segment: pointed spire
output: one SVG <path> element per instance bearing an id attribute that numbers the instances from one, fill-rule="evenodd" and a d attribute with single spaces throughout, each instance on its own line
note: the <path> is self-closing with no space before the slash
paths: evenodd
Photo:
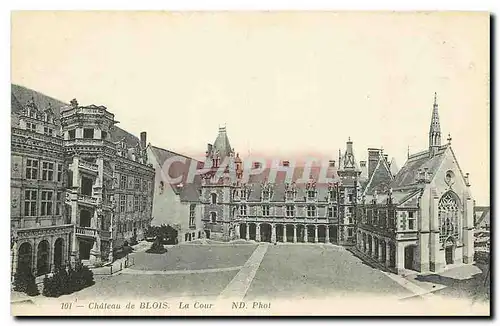
<path id="1" fill-rule="evenodd" d="M 439 117 L 437 99 L 437 92 L 434 95 L 434 101 L 432 114 L 429 132 L 429 152 L 431 156 L 434 155 L 438 148 L 441 144 L 441 133 Z"/>

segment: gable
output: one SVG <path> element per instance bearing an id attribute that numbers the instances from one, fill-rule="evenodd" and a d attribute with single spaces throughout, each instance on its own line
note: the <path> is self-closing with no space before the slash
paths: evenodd
<path id="1" fill-rule="evenodd" d="M 387 192 L 390 188 L 393 180 L 392 174 L 390 170 L 384 157 L 380 156 L 379 160 L 365 189 L 364 194 L 372 194 L 376 191 L 378 193 L 383 193 Z"/>

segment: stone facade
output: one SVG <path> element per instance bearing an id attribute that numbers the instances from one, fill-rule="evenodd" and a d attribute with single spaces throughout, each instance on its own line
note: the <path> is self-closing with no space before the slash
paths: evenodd
<path id="1" fill-rule="evenodd" d="M 46 273 L 58 265 L 67 265 L 70 261 L 81 260 L 95 263 L 112 259 L 112 253 L 123 245 L 124 240 L 136 235 L 140 240 L 143 231 L 151 222 L 151 215 L 154 169 L 146 163 L 145 148 L 138 139 L 115 126 L 114 115 L 102 106 L 80 106 L 75 99 L 68 105 L 39 93 L 16 85 L 12 85 L 11 198 L 11 252 L 14 272 L 20 264 L 30 267 L 38 275 Z M 127 188 L 121 188 L 119 182 L 124 176 L 127 181 Z M 122 211 L 119 204 L 125 195 L 126 210 Z"/>

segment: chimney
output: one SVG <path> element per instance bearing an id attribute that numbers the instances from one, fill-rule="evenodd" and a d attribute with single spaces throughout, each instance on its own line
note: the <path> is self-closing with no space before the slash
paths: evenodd
<path id="1" fill-rule="evenodd" d="M 288 160 L 284 160 L 282 163 L 283 166 L 285 167 L 289 167 L 289 163 L 290 164 Z"/>
<path id="2" fill-rule="evenodd" d="M 365 161 L 360 161 L 360 170 L 361 168 L 360 180 L 362 180 L 366 181 L 368 178 L 367 162 Z"/>
<path id="3" fill-rule="evenodd" d="M 335 160 L 329 160 L 329 167 L 335 167 Z"/>
<path id="4" fill-rule="evenodd" d="M 368 180 L 370 179 L 377 165 L 379 158 L 381 150 L 379 149 L 373 148 L 369 148 L 368 151 Z"/>
<path id="5" fill-rule="evenodd" d="M 212 144 L 207 144 L 207 154 L 210 154 L 212 151 Z"/>
<path id="6" fill-rule="evenodd" d="M 141 146 L 142 148 L 146 148 L 147 134 L 146 132 L 141 132 L 140 135 L 140 140 Z"/>
<path id="7" fill-rule="evenodd" d="M 261 163 L 259 162 L 254 162 L 253 164 L 253 168 L 256 169 L 261 168 Z"/>
<path id="8" fill-rule="evenodd" d="M 360 161 L 360 167 L 362 168 L 366 167 L 366 163 L 368 162 L 365 161 Z"/>

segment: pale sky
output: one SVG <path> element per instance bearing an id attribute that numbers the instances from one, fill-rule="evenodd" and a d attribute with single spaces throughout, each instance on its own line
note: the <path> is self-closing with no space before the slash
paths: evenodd
<path id="1" fill-rule="evenodd" d="M 347 138 L 352 137 L 357 160 L 366 160 L 368 147 L 381 147 L 402 166 L 409 146 L 411 154 L 426 149 L 434 92 L 438 92 L 438 98 L 443 144 L 450 132 L 453 147 L 462 170 L 470 173 L 473 195 L 479 205 L 489 205 L 489 15 L 485 13 L 307 13 L 191 13 L 129 12 L 17 12 L 12 14 L 12 81 L 66 102 L 76 97 L 81 105 L 105 105 L 120 122 L 119 126 L 137 135 L 145 130 L 152 145 L 192 155 L 204 153 L 207 143 L 215 140 L 219 125 L 226 124 L 231 144 L 243 157 L 249 153 L 283 157 L 310 154 L 337 159 L 339 147 L 344 151 Z"/>

